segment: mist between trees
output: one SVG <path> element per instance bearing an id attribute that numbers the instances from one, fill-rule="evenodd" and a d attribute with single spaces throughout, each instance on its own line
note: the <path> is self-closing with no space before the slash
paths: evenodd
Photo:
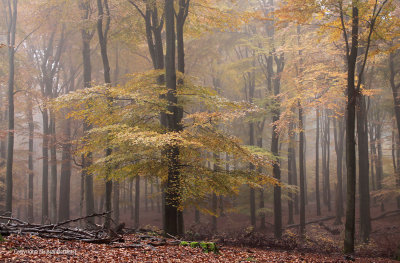
<path id="1" fill-rule="evenodd" d="M 172 236 L 183 236 L 188 229 L 206 229 L 211 233 L 250 229 L 281 239 L 289 229 L 296 230 L 300 238 L 305 238 L 309 224 L 328 221 L 343 232 L 344 242 L 341 246 L 347 254 L 354 252 L 355 242 L 366 243 L 372 241 L 373 222 L 390 214 L 398 217 L 400 206 L 400 23 L 399 2 L 392 0 L 363 1 L 263 0 L 254 1 L 200 0 L 104 0 L 42 1 L 2 0 L 0 64 L 0 168 L 0 212 L 32 222 L 52 223 L 112 210 L 104 219 L 88 218 L 87 224 L 99 223 L 108 228 L 122 221 L 133 229 L 153 224 Z"/>

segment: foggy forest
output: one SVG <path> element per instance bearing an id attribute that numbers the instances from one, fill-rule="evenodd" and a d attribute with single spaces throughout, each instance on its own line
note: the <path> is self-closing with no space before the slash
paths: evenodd
<path id="1" fill-rule="evenodd" d="M 400 0 L 0 0 L 0 262 L 381 262 L 400 261 Z"/>

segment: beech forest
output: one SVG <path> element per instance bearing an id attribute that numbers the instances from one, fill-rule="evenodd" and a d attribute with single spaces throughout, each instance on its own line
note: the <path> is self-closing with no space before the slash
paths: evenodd
<path id="1" fill-rule="evenodd" d="M 400 0 L 0 0 L 0 262 L 395 262 L 400 259 Z"/>

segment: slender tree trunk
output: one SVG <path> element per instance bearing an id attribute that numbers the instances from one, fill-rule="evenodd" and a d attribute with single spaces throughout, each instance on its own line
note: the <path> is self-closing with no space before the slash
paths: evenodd
<path id="1" fill-rule="evenodd" d="M 17 0 L 12 0 L 8 0 L 8 32 L 7 36 L 8 52 L 8 64 L 9 68 L 8 85 L 8 121 L 7 144 L 7 150 L 6 173 L 6 212 L 11 215 L 12 213 L 13 178 L 13 167 L 14 145 L 14 84 L 15 66 L 14 62 L 15 50 L 15 37 L 16 33 L 17 11 Z"/>
<path id="2" fill-rule="evenodd" d="M 335 225 L 341 225 L 342 223 L 341 219 L 344 213 L 343 210 L 343 195 L 342 168 L 344 144 L 344 128 L 343 121 L 340 119 L 338 123 L 335 118 L 333 119 L 334 125 L 334 138 L 335 142 L 336 160 L 337 174 L 336 197 L 336 212 Z"/>
<path id="3" fill-rule="evenodd" d="M 217 212 L 218 204 L 218 198 L 216 194 L 214 192 L 212 195 L 212 210 L 214 214 L 213 216 L 212 214 L 212 218 L 211 229 L 213 233 L 216 233 L 217 231 L 217 216 L 218 210 Z"/>
<path id="4" fill-rule="evenodd" d="M 397 171 L 397 187 L 400 188 L 400 140 L 396 140 L 396 153 Z M 398 196 L 397 199 L 397 208 L 400 209 L 400 196 Z"/>
<path id="5" fill-rule="evenodd" d="M 58 221 L 61 222 L 70 219 L 70 181 L 72 168 L 71 161 L 71 120 L 66 118 L 64 122 L 64 129 L 62 149 L 62 155 L 61 172 L 60 183 L 59 204 L 59 208 Z"/>
<path id="6" fill-rule="evenodd" d="M 355 224 L 355 203 L 356 181 L 356 172 L 355 131 L 355 110 L 356 100 L 355 77 L 355 73 L 358 51 L 358 29 L 359 25 L 358 10 L 355 0 L 353 0 L 352 7 L 352 15 L 351 50 L 349 50 L 347 60 L 347 97 L 346 114 L 347 118 L 346 123 L 346 163 L 347 177 L 346 220 L 345 227 L 344 250 L 345 253 L 354 253 Z"/>
<path id="7" fill-rule="evenodd" d="M 146 213 L 148 210 L 148 179 L 147 177 L 143 178 L 145 179 L 144 186 L 144 194 L 145 208 Z"/>
<path id="8" fill-rule="evenodd" d="M 377 190 L 381 190 L 382 189 L 383 171 L 383 160 L 382 143 L 381 130 L 381 126 L 379 123 L 375 128 L 375 141 L 377 145 L 376 147 L 377 149 L 376 168 L 376 186 Z M 385 211 L 383 200 L 381 203 L 381 211 L 384 212 L 384 209 Z"/>
<path id="9" fill-rule="evenodd" d="M 50 218 L 51 222 L 56 222 L 57 218 L 57 164 L 56 139 L 56 135 L 55 118 L 54 113 L 50 110 L 50 145 L 50 164 L 51 162 L 50 168 L 51 174 L 50 197 Z"/>
<path id="10" fill-rule="evenodd" d="M 48 111 L 45 107 L 42 112 L 43 122 L 43 132 L 42 153 L 43 157 L 42 172 L 42 217 L 41 221 L 42 225 L 48 218 L 48 201 L 49 203 L 48 196 L 48 165 L 49 161 L 48 144 L 49 129 L 48 124 Z"/>
<path id="11" fill-rule="evenodd" d="M 289 130 L 288 134 L 289 138 L 288 153 L 288 184 L 290 185 L 294 185 L 294 179 L 296 167 L 295 168 L 295 163 L 293 159 L 295 154 L 294 143 L 294 139 L 293 124 L 289 124 Z M 294 195 L 291 191 L 288 194 L 289 199 L 288 202 L 288 224 L 294 224 L 293 207 L 294 209 Z"/>
<path id="12" fill-rule="evenodd" d="M 28 118 L 29 136 L 29 140 L 28 144 L 29 146 L 28 167 L 28 210 L 27 212 L 28 222 L 33 222 L 34 220 L 33 207 L 33 194 L 34 188 L 33 184 L 34 176 L 34 165 L 33 161 L 34 147 L 33 149 L 34 143 L 34 130 L 33 111 L 32 98 L 30 94 L 27 102 L 28 108 L 27 114 Z"/>
<path id="13" fill-rule="evenodd" d="M 133 178 L 129 178 L 129 201 L 130 215 L 130 219 L 133 220 L 134 218 L 134 208 L 133 191 Z"/>
<path id="14" fill-rule="evenodd" d="M 292 153 L 292 174 L 293 184 L 294 186 L 298 186 L 298 179 L 297 170 L 296 153 L 295 148 L 296 147 L 293 147 Z M 299 195 L 297 191 L 294 195 L 294 213 L 295 215 L 299 215 L 300 211 L 299 206 Z M 296 135 L 296 134 L 293 134 L 293 138 L 295 141 Z M 294 146 L 294 141 L 293 144 L 293 145 Z"/>
<path id="15" fill-rule="evenodd" d="M 299 106 L 299 128 L 300 132 L 299 145 L 299 159 L 300 181 L 300 235 L 303 237 L 305 233 L 305 183 L 304 162 L 304 136 L 303 115 L 303 110 L 301 105 L 299 101 L 298 108 Z"/>
<path id="16" fill-rule="evenodd" d="M 119 181 L 115 181 L 114 183 L 113 200 L 113 208 L 114 222 L 117 224 L 119 224 L 120 212 L 119 208 L 120 204 L 120 185 Z"/>
<path id="17" fill-rule="evenodd" d="M 369 131 L 370 143 L 369 141 L 370 147 L 370 164 L 371 182 L 372 190 L 374 191 L 376 190 L 376 186 L 375 182 L 376 182 L 375 176 L 376 164 L 376 146 L 375 138 L 374 125 L 372 124 L 370 125 L 369 126 Z M 372 115 L 373 114 L 369 115 L 372 116 Z"/>
<path id="18" fill-rule="evenodd" d="M 111 85 L 110 67 L 109 62 L 107 51 L 107 42 L 108 32 L 110 21 L 110 17 L 108 4 L 108 0 L 103 0 L 106 13 L 104 13 L 102 0 L 97 0 L 98 15 L 97 24 L 97 29 L 99 41 L 104 73 L 104 81 L 107 86 Z M 109 167 L 109 164 L 106 164 L 106 176 L 105 180 L 106 188 L 106 201 L 105 205 L 107 211 L 112 211 L 112 182 L 111 178 L 109 178 L 111 167 Z M 107 214 L 105 220 L 105 228 L 110 228 L 111 224 L 111 214 Z M 108 147 L 105 152 L 106 157 L 112 155 L 112 149 Z M 108 105 L 112 105 L 112 99 L 108 97 Z M 103 21 L 105 18 L 106 24 L 103 32 Z M 111 111 L 110 107 L 108 111 Z"/>
<path id="19" fill-rule="evenodd" d="M 254 188 L 250 186 L 250 197 L 249 195 L 250 201 L 250 222 L 254 229 L 256 228 L 256 205 L 255 194 L 255 190 Z M 249 124 L 249 129 L 250 145 L 255 145 L 254 142 L 254 123 L 252 122 L 250 123 Z M 249 164 L 251 172 L 252 170 L 253 172 L 255 168 L 253 164 L 251 163 Z"/>
<path id="20" fill-rule="evenodd" d="M 89 152 L 88 154 L 82 157 L 82 177 L 81 186 L 82 202 L 85 198 L 86 215 L 90 215 L 94 213 L 94 203 L 93 180 L 93 175 L 87 170 L 92 164 L 92 153 Z M 93 36 L 93 32 L 91 32 L 86 29 L 81 29 L 82 41 L 82 47 L 83 69 L 83 76 L 84 88 L 90 88 L 92 83 L 91 74 L 92 70 L 91 63 L 90 42 Z M 80 3 L 80 7 L 83 12 L 82 19 L 84 21 L 88 21 L 91 10 L 88 2 L 83 0 Z M 87 120 L 84 120 L 83 125 L 83 131 L 85 135 L 91 130 L 92 126 Z M 87 219 L 88 225 L 94 223 L 94 218 L 92 217 Z"/>
<path id="21" fill-rule="evenodd" d="M 154 211 L 154 200 L 153 196 L 154 194 L 154 190 L 153 183 L 150 183 L 150 203 L 151 211 Z"/>
<path id="22" fill-rule="evenodd" d="M 398 137 L 396 141 L 397 143 L 397 147 L 399 147 L 400 137 L 400 82 L 396 83 L 395 78 L 396 80 L 396 74 L 397 76 L 400 72 L 400 71 L 397 66 L 397 70 L 396 72 L 395 61 L 399 61 L 395 59 L 398 58 L 400 53 L 398 50 L 396 50 L 389 54 L 389 58 L 390 80 L 390 85 L 391 85 L 394 102 L 394 110 L 396 119 L 397 129 L 397 133 Z M 396 182 L 398 187 L 400 187 L 400 168 L 398 164 L 397 168 L 398 168 L 396 173 L 397 177 Z M 397 199 L 397 206 L 399 210 L 400 208 L 400 195 L 398 195 L 396 199 Z M 399 155 L 397 155 L 398 160 L 399 159 Z M 399 149 L 396 151 L 399 152 Z"/>
<path id="23" fill-rule="evenodd" d="M 316 157 L 316 166 L 315 170 L 316 174 L 316 198 L 317 212 L 317 216 L 320 216 L 321 214 L 320 202 L 319 183 L 319 127 L 320 117 L 319 108 L 317 108 L 316 111 L 316 151 L 315 149 Z"/>
<path id="24" fill-rule="evenodd" d="M 185 72 L 185 63 L 184 40 L 184 26 L 186 19 L 188 15 L 190 0 L 179 0 L 179 11 L 176 17 L 176 26 L 177 48 L 177 61 L 178 71 L 184 74 Z M 178 233 L 183 235 L 184 231 L 184 220 L 182 206 L 178 211 Z M 180 107 L 178 107 L 178 118 L 181 119 L 183 118 L 183 109 Z M 183 84 L 184 79 L 179 79 L 178 82 L 179 85 Z M 156 42 L 157 44 L 157 37 Z"/>
<path id="25" fill-rule="evenodd" d="M 324 134 L 324 139 L 323 143 L 324 145 L 324 156 L 323 160 L 324 164 L 324 176 L 323 174 L 324 180 L 324 197 L 325 203 L 328 209 L 328 211 L 331 211 L 331 199 L 330 178 L 330 120 L 327 111 L 325 115 Z"/>
<path id="26" fill-rule="evenodd" d="M 195 209 L 195 223 L 198 224 L 200 223 L 200 211 L 197 209 Z"/>
<path id="27" fill-rule="evenodd" d="M 368 242 L 371 228 L 370 215 L 370 204 L 369 181 L 369 165 L 368 142 L 367 110 L 366 108 L 365 97 L 360 96 L 358 101 L 357 114 L 357 133 L 358 137 L 359 173 L 359 191 L 360 199 L 359 197 L 360 205 L 359 207 L 360 211 L 360 235 L 363 242 Z"/>
<path id="28" fill-rule="evenodd" d="M 265 230 L 266 228 L 266 215 L 264 211 L 263 210 L 265 209 L 264 196 L 264 188 L 262 187 L 259 191 L 260 194 L 259 207 L 261 210 L 260 214 L 259 212 L 260 224 L 260 228 L 261 230 Z M 260 148 L 264 147 L 263 146 L 261 133 L 259 133 L 259 137 L 260 136 L 257 140 L 257 146 Z M 262 172 L 262 168 L 260 166 L 259 170 L 260 174 Z M 229 166 L 227 163 L 227 169 L 229 172 Z M 229 154 L 228 156 L 227 154 L 227 162 L 228 160 Z"/>
<path id="29" fill-rule="evenodd" d="M 140 177 L 141 176 L 137 175 L 135 181 L 135 210 L 134 225 L 136 229 L 139 228 L 140 222 Z"/>

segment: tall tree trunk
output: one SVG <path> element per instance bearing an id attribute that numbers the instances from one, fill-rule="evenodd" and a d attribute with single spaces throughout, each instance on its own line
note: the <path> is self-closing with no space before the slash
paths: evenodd
<path id="1" fill-rule="evenodd" d="M 358 8 L 355 0 L 352 1 L 352 18 L 351 49 L 348 47 L 347 58 L 347 97 L 346 114 L 347 118 L 346 123 L 346 153 L 347 187 L 346 210 L 345 236 L 344 241 L 344 253 L 354 253 L 355 222 L 355 204 L 356 182 L 356 172 L 355 131 L 355 115 L 356 97 L 355 76 L 358 48 L 358 35 L 359 25 Z"/>
<path id="2" fill-rule="evenodd" d="M 367 112 L 365 98 L 366 97 L 360 96 L 358 101 L 357 114 L 357 133 L 358 137 L 359 173 L 359 197 L 360 207 L 359 205 L 360 213 L 360 235 L 363 242 L 368 242 L 371 228 L 370 215 L 370 204 L 369 181 L 369 168 L 368 139 Z"/>
<path id="3" fill-rule="evenodd" d="M 49 199 L 48 192 L 48 166 L 49 162 L 48 143 L 49 130 L 48 123 L 48 112 L 47 108 L 44 108 L 42 112 L 43 124 L 43 132 L 42 153 L 43 157 L 42 166 L 42 216 L 41 221 L 42 225 L 48 218 L 48 201 L 49 203 L 48 197 Z"/>
<path id="4" fill-rule="evenodd" d="M 383 171 L 383 156 L 382 147 L 381 124 L 377 124 L 375 128 L 375 139 L 377 151 L 376 166 L 376 186 L 377 190 L 381 190 L 382 189 Z M 384 212 L 384 204 L 382 200 L 381 205 L 381 211 Z"/>
<path id="5" fill-rule="evenodd" d="M 130 215 L 130 219 L 133 220 L 134 218 L 134 208 L 133 191 L 133 178 L 129 178 L 129 201 Z"/>
<path id="6" fill-rule="evenodd" d="M 197 209 L 195 209 L 195 223 L 198 224 L 200 223 L 200 211 Z"/>
<path id="7" fill-rule="evenodd" d="M 294 141 L 293 143 L 292 158 L 292 173 L 293 185 L 297 187 L 299 185 L 298 182 L 297 166 L 296 157 L 296 153 L 294 145 Z M 299 215 L 300 211 L 299 204 L 299 194 L 297 191 L 294 195 L 294 213 L 295 215 Z M 297 134 L 293 134 L 293 139 L 295 142 L 296 135 Z"/>
<path id="8" fill-rule="evenodd" d="M 175 21 L 174 0 L 165 0 L 165 13 L 164 11 L 166 28 L 166 55 L 165 60 L 166 76 L 167 96 L 166 96 L 168 105 L 167 109 L 169 113 L 166 117 L 167 130 L 170 132 L 178 132 L 182 130 L 182 127 L 180 123 L 182 118 L 182 110 L 177 106 L 178 100 L 176 93 L 177 86 L 176 85 L 175 58 Z M 179 214 L 180 200 L 180 185 L 179 152 L 179 147 L 170 145 L 167 148 L 165 152 L 168 164 L 168 177 L 165 192 L 165 229 L 164 229 L 167 234 L 175 235 L 180 234 Z"/>
<path id="9" fill-rule="evenodd" d="M 186 19 L 188 15 L 190 0 L 179 0 L 179 11 L 176 17 L 176 26 L 177 48 L 177 61 L 178 71 L 184 74 L 185 72 L 185 63 L 184 40 L 184 26 Z M 178 211 L 178 233 L 183 235 L 184 231 L 184 220 L 182 206 Z M 183 115 L 183 108 L 178 108 L 179 119 L 182 119 Z M 183 84 L 184 79 L 179 79 L 178 82 L 179 85 Z M 156 44 L 157 42 L 157 36 L 156 38 Z"/>
<path id="10" fill-rule="evenodd" d="M 280 239 L 282 235 L 282 212 L 281 191 L 281 187 L 275 184 L 274 189 L 274 237 Z M 279 135 L 276 124 L 274 124 L 273 129 L 271 145 L 271 153 L 277 158 L 273 165 L 273 172 L 274 178 L 280 181 L 281 179 L 281 173 L 279 161 Z M 274 111 L 273 118 L 273 123 L 276 123 L 279 119 L 279 109 Z M 275 95 L 278 95 L 279 91 L 279 87 L 277 90 L 275 87 Z"/>
<path id="11" fill-rule="evenodd" d="M 140 186 L 140 176 L 138 175 L 136 175 L 135 182 L 135 210 L 134 225 L 136 229 L 139 227 L 140 223 Z"/>
<path id="12" fill-rule="evenodd" d="M 288 134 L 289 138 L 288 153 L 288 184 L 290 185 L 294 185 L 295 178 L 296 165 L 294 159 L 295 152 L 294 145 L 295 144 L 294 139 L 294 135 L 293 128 L 294 130 L 294 126 L 291 122 L 291 124 L 289 124 L 289 130 Z M 294 209 L 294 198 L 295 194 L 294 194 L 290 191 L 288 194 L 289 199 L 288 200 L 288 224 L 294 224 L 293 207 Z"/>
<path id="13" fill-rule="evenodd" d="M 86 211 L 86 215 L 90 215 L 94 213 L 94 203 L 93 180 L 93 175 L 89 172 L 89 168 L 92 164 L 92 153 L 89 152 L 88 154 L 82 157 L 82 172 L 81 191 L 84 195 Z M 81 29 L 82 41 L 82 48 L 83 70 L 83 76 L 84 88 L 90 88 L 92 80 L 91 77 L 92 70 L 91 63 L 91 56 L 90 43 L 94 33 L 94 31 L 91 32 L 86 29 Z M 87 21 L 90 15 L 91 9 L 88 1 L 81 0 L 80 7 L 83 12 L 82 19 L 83 21 Z M 87 120 L 84 120 L 83 125 L 83 131 L 85 135 L 91 130 L 92 126 Z M 92 217 L 87 219 L 88 225 L 94 223 L 94 218 Z"/>
<path id="14" fill-rule="evenodd" d="M 396 172 L 397 178 L 397 187 L 400 188 L 400 140 L 396 140 L 396 154 L 397 170 L 397 174 Z M 400 209 L 400 195 L 396 198 L 397 200 L 397 208 Z"/>
<path id="15" fill-rule="evenodd" d="M 154 188 L 153 183 L 150 183 L 150 203 L 151 211 L 154 211 L 154 197 L 153 199 L 154 192 Z"/>
<path id="16" fill-rule="evenodd" d="M 372 190 L 374 191 L 376 190 L 376 186 L 375 181 L 376 183 L 375 175 L 376 165 L 376 154 L 377 156 L 376 149 L 375 134 L 374 130 L 374 126 L 375 125 L 371 124 L 369 126 L 369 133 L 370 143 L 369 141 L 370 147 L 370 164 L 371 182 Z M 372 116 L 373 116 L 373 114 L 369 115 Z"/>
<path id="17" fill-rule="evenodd" d="M 261 230 L 265 230 L 266 228 L 266 214 L 264 211 L 265 207 L 264 198 L 264 189 L 263 187 L 259 190 L 260 194 L 259 207 L 261 211 L 259 214 L 260 222 L 260 228 Z M 263 146 L 261 133 L 259 133 L 259 137 L 260 136 L 257 140 L 257 146 L 260 148 L 264 147 Z M 260 174 L 262 172 L 262 168 L 260 166 L 259 170 Z M 229 172 L 229 166 L 227 163 L 227 169 Z M 227 154 L 227 162 L 228 160 L 229 154 L 228 156 Z"/>
<path id="18" fill-rule="evenodd" d="M 390 80 L 390 85 L 391 85 L 394 102 L 394 108 L 396 120 L 398 137 L 396 141 L 397 141 L 397 148 L 400 141 L 400 82 L 396 83 L 395 78 L 396 80 L 396 75 L 400 74 L 399 66 L 398 64 L 396 69 L 395 61 L 399 61 L 395 59 L 398 58 L 400 54 L 399 50 L 396 50 L 389 54 L 389 58 Z M 396 174 L 397 176 L 396 183 L 397 181 L 397 186 L 400 187 L 400 168 L 398 165 Z M 398 195 L 396 199 L 397 199 L 397 206 L 399 210 L 400 208 L 400 195 Z M 396 158 L 400 158 L 398 154 Z"/>
<path id="19" fill-rule="evenodd" d="M 324 184 L 325 194 L 326 204 L 329 212 L 330 210 L 331 212 L 331 199 L 330 178 L 330 120 L 327 111 L 325 115 L 324 136 L 324 143 L 325 154 L 324 163 L 325 161 L 324 168 Z"/>
<path id="20" fill-rule="evenodd" d="M 334 126 L 334 135 L 335 145 L 337 174 L 336 197 L 336 212 L 335 225 L 339 225 L 342 224 L 341 219 L 344 213 L 343 204 L 343 191 L 342 172 L 343 161 L 344 139 L 344 130 L 345 132 L 343 120 L 336 121 L 336 118 L 333 118 Z"/>
<path id="21" fill-rule="evenodd" d="M 144 186 L 144 194 L 145 208 L 146 213 L 148 210 L 148 179 L 147 177 L 143 178 L 145 179 Z"/>
<path id="22" fill-rule="evenodd" d="M 61 222 L 70 219 L 70 182 L 72 166 L 71 163 L 71 120 L 66 118 L 64 122 L 64 129 L 62 149 L 62 153 L 61 174 L 60 181 L 59 204 L 59 208 L 58 221 Z"/>
<path id="23" fill-rule="evenodd" d="M 298 113 L 299 127 L 300 132 L 299 139 L 299 160 L 300 180 L 300 235 L 303 237 L 305 233 L 305 191 L 305 182 L 304 161 L 304 135 L 303 114 L 303 110 L 300 102 L 300 100 L 298 104 L 299 110 L 298 108 L 299 115 Z"/>
<path id="24" fill-rule="evenodd" d="M 113 208 L 114 222 L 117 224 L 119 224 L 120 212 L 119 208 L 120 204 L 120 185 L 119 181 L 115 181 L 114 183 L 113 196 Z"/>
<path id="25" fill-rule="evenodd" d="M 320 202 L 319 183 L 319 127 L 320 117 L 319 108 L 317 108 L 316 111 L 316 147 L 315 151 L 316 155 L 316 166 L 315 170 L 316 174 L 316 182 L 315 180 L 316 186 L 316 200 L 317 212 L 317 216 L 320 216 L 321 214 Z"/>
<path id="26" fill-rule="evenodd" d="M 217 216 L 218 210 L 217 212 L 218 204 L 218 198 L 216 194 L 214 192 L 212 195 L 212 211 L 214 214 L 213 216 L 212 214 L 212 218 L 211 229 L 213 233 L 216 233 L 217 231 Z"/>
<path id="27" fill-rule="evenodd" d="M 13 167 L 14 145 L 14 83 L 15 67 L 14 63 L 15 49 L 16 24 L 17 20 L 17 0 L 12 0 L 8 0 L 7 21 L 8 32 L 7 36 L 8 52 L 8 57 L 9 61 L 8 65 L 9 69 L 8 84 L 8 121 L 7 144 L 7 150 L 6 173 L 6 211 L 10 216 L 12 213 L 12 205 L 13 183 Z"/>
<path id="28" fill-rule="evenodd" d="M 107 51 L 107 41 L 108 33 L 110 22 L 110 16 L 109 11 L 108 0 L 97 0 L 98 15 L 97 24 L 97 29 L 103 66 L 104 74 L 104 81 L 107 86 L 111 85 L 110 67 L 109 62 Z M 105 175 L 106 193 L 105 205 L 107 211 L 112 211 L 112 181 L 110 177 L 109 178 L 111 167 L 106 163 L 106 177 Z M 111 214 L 107 214 L 105 220 L 105 228 L 110 228 L 111 224 Z M 106 157 L 112 155 L 112 149 L 108 147 L 105 152 Z M 112 99 L 108 97 L 107 102 L 109 108 L 112 103 Z M 103 22 L 105 18 L 105 26 L 103 32 Z M 106 13 L 103 13 L 105 8 Z M 103 3 L 104 1 L 104 9 L 103 8 Z M 108 111 L 111 111 L 110 107 Z"/>
<path id="29" fill-rule="evenodd" d="M 256 228 L 256 205 L 255 194 L 255 190 L 251 185 L 250 188 L 250 197 L 249 195 L 250 203 L 250 221 L 253 228 Z M 249 130 L 250 144 L 248 145 L 255 145 L 254 142 L 254 123 L 252 122 L 250 123 L 249 124 Z M 253 172 L 255 168 L 253 164 L 251 163 L 249 164 L 251 172 L 252 170 Z M 253 99 L 250 96 L 251 100 Z"/>
<path id="30" fill-rule="evenodd" d="M 28 108 L 27 113 L 28 119 L 29 135 L 29 139 L 28 146 L 29 144 L 28 166 L 28 210 L 27 212 L 28 222 L 33 222 L 34 220 L 33 207 L 33 194 L 34 188 L 33 184 L 34 176 L 34 165 L 33 160 L 34 148 L 34 130 L 33 111 L 32 98 L 30 93 L 29 95 L 27 105 Z"/>
<path id="31" fill-rule="evenodd" d="M 55 118 L 54 114 L 50 109 L 50 125 L 49 123 L 50 131 L 50 164 L 51 162 L 50 168 L 51 174 L 50 197 L 50 218 L 51 222 L 56 222 L 57 218 L 57 162 L 56 139 L 56 135 Z"/>

